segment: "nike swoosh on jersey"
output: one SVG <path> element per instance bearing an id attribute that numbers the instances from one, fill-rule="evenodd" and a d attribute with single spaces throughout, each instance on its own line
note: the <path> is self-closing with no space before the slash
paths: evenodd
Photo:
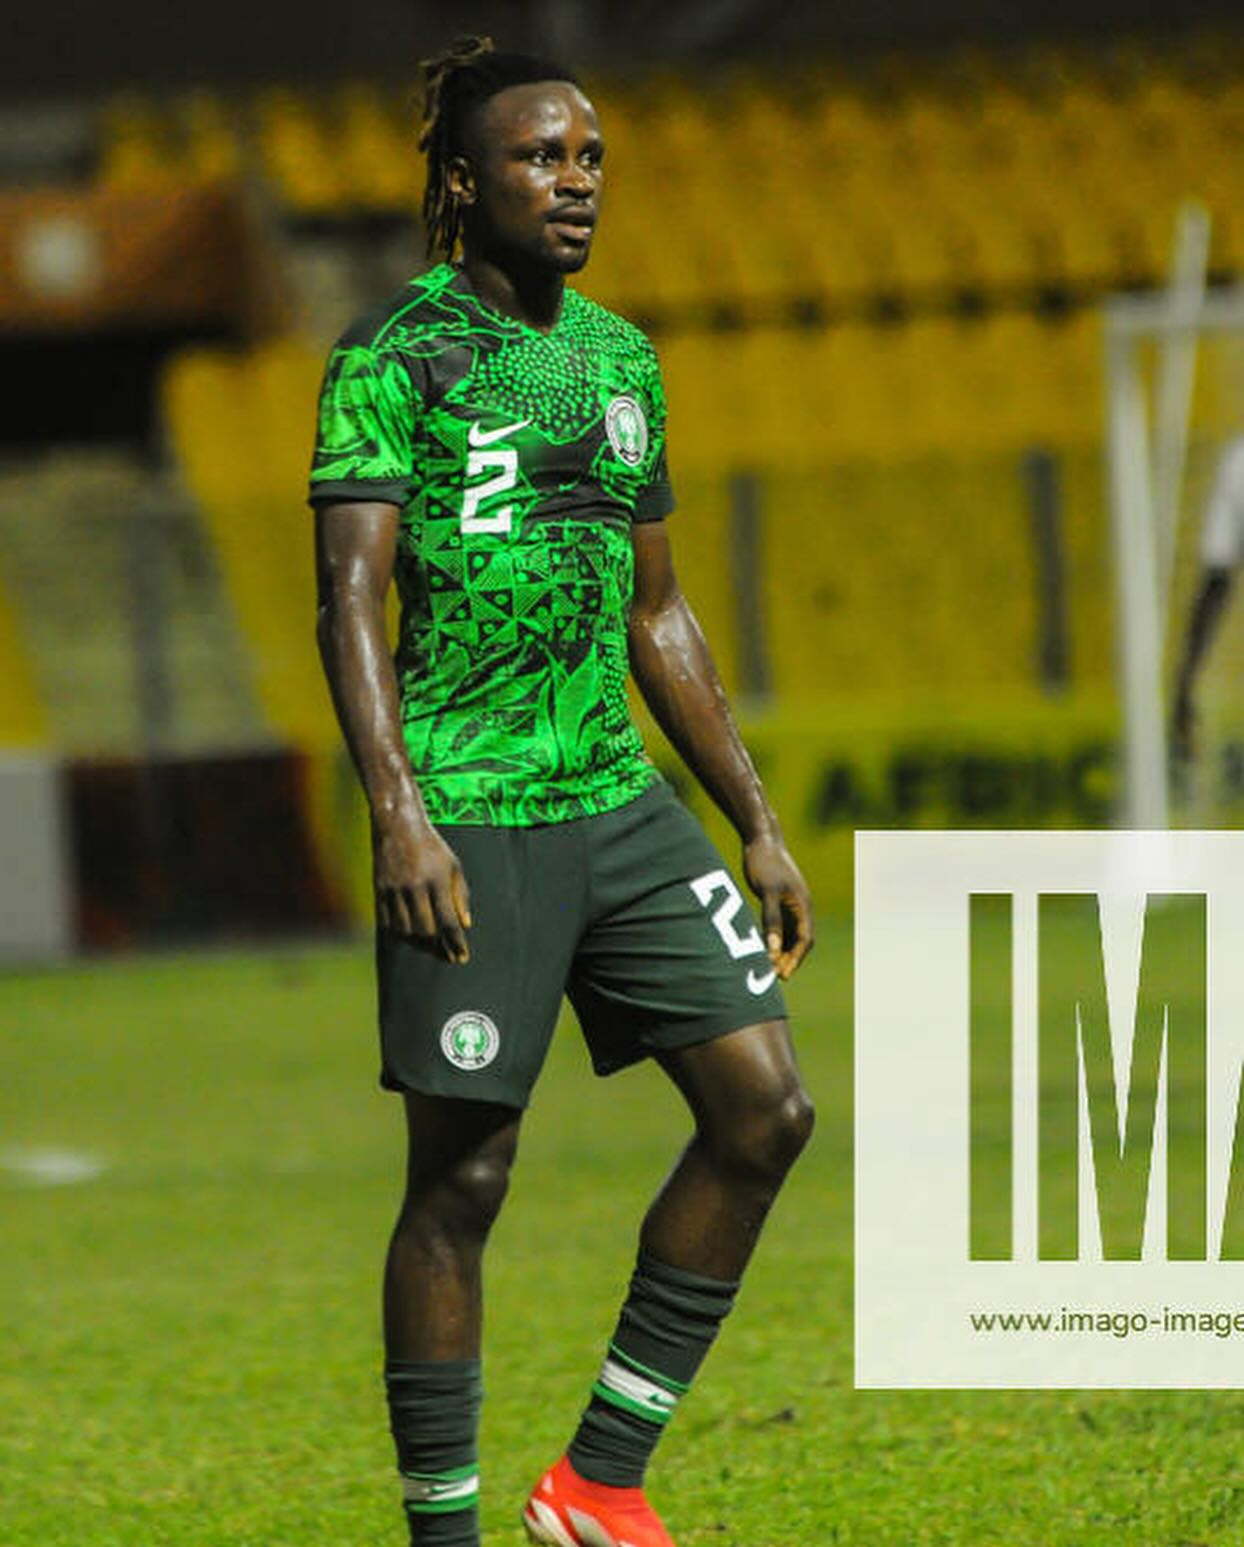
<path id="1" fill-rule="evenodd" d="M 492 430 L 484 430 L 478 422 L 474 422 L 469 426 L 468 433 L 469 444 L 474 448 L 481 448 L 507 438 L 531 423 L 530 417 Z"/>
<path id="2" fill-rule="evenodd" d="M 758 975 L 756 969 L 750 968 L 746 975 L 746 981 L 749 991 L 755 995 L 763 994 L 776 980 L 776 970 L 772 969 L 765 973 Z"/>

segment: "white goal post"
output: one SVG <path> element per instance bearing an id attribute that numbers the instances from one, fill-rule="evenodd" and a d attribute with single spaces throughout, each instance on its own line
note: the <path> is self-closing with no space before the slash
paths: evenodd
<path id="1" fill-rule="evenodd" d="M 1244 340 L 1244 286 L 1208 291 L 1205 283 L 1209 236 L 1208 215 L 1197 205 L 1188 205 L 1179 212 L 1170 286 L 1163 292 L 1111 297 L 1104 306 L 1105 379 L 1107 418 L 1107 472 L 1117 594 L 1118 657 L 1124 732 L 1121 825 L 1133 828 L 1163 828 L 1170 825 L 1166 683 L 1171 644 L 1176 546 L 1181 526 L 1201 513 L 1191 508 L 1185 473 L 1193 414 L 1198 348 L 1209 336 L 1233 334 Z M 1236 429 L 1244 434 L 1244 411 Z"/>

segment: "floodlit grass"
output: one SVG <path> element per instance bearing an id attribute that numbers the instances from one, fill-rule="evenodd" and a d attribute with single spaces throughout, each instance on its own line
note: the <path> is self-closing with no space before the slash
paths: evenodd
<path id="1" fill-rule="evenodd" d="M 97 1178 L 50 1186 L 14 1170 L 0 1171 L 0 1542 L 5 1547 L 217 1547 L 397 1547 L 404 1535 L 379 1391 L 378 1267 L 399 1188 L 400 1107 L 376 1090 L 370 961 L 366 949 L 311 950 L 152 959 L 5 978 L 0 985 L 0 1151 L 9 1163 L 42 1149 L 97 1156 L 107 1167 Z M 775 1213 L 734 1318 L 660 1449 L 650 1488 L 682 1547 L 908 1547 L 922 1543 L 1186 1547 L 1244 1542 L 1243 1400 L 1215 1393 L 856 1393 L 851 1388 L 849 939 L 845 927 L 830 927 L 791 994 L 802 1060 L 821 1113 L 818 1133 Z M 529 1119 L 513 1191 L 489 1252 L 483 1535 L 489 1547 L 523 1540 L 516 1516 L 530 1482 L 565 1443 L 593 1375 L 629 1269 L 636 1223 L 684 1130 L 677 1101 L 651 1069 L 594 1082 L 571 1027 L 559 1036 Z"/>

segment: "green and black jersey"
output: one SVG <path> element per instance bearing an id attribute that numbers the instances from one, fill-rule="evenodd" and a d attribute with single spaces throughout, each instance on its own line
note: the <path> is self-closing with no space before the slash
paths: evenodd
<path id="1" fill-rule="evenodd" d="M 395 577 L 402 607 L 397 662 L 405 742 L 430 815 L 437 823 L 524 826 L 606 812 L 627 803 L 657 779 L 627 710 L 627 617 L 632 595 L 631 522 L 661 519 L 674 507 L 664 456 L 665 406 L 655 351 L 641 331 L 568 288 L 556 326 L 544 334 L 482 304 L 460 271 L 446 263 L 417 278 L 350 328 L 329 356 L 310 486 L 312 502 L 379 499 L 402 507 Z"/>

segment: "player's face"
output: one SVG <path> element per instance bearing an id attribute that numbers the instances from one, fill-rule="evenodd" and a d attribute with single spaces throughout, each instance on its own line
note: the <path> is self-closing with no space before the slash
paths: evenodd
<path id="1" fill-rule="evenodd" d="M 464 233 L 469 244 L 504 261 L 508 258 L 568 273 L 580 270 L 587 261 L 598 214 L 604 147 L 594 109 L 581 92 L 569 82 L 544 82 L 513 86 L 498 93 L 483 106 L 475 126 L 474 155 L 459 167 L 458 194 L 464 205 Z"/>

